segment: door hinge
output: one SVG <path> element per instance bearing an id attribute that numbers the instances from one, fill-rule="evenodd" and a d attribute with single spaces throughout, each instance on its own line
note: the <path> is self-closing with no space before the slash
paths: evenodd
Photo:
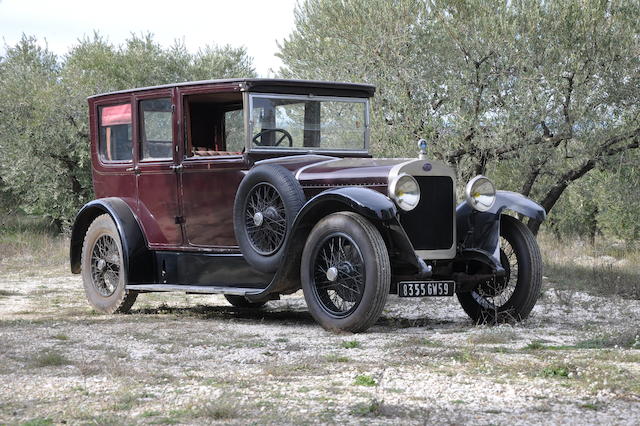
<path id="1" fill-rule="evenodd" d="M 176 216 L 175 219 L 175 224 L 184 224 L 186 221 L 184 217 L 185 216 Z"/>

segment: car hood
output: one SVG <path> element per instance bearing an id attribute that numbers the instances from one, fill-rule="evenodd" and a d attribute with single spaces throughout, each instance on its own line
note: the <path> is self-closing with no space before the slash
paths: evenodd
<path id="1" fill-rule="evenodd" d="M 304 166 L 295 171 L 295 175 L 303 188 L 324 188 L 340 186 L 362 185 L 369 186 L 386 186 L 388 182 L 388 177 L 390 169 L 394 166 L 407 160 L 404 159 L 383 159 L 361 158 L 330 158 L 323 161 L 321 161 Z"/>

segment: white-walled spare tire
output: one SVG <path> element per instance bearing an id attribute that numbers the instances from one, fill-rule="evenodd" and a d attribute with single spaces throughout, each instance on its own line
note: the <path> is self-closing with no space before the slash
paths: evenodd
<path id="1" fill-rule="evenodd" d="M 296 215 L 305 203 L 305 197 L 301 187 L 291 172 L 282 166 L 276 165 L 262 165 L 254 168 L 247 174 L 239 185 L 234 204 L 234 229 L 237 241 L 241 251 L 248 263 L 258 270 L 264 272 L 275 272 L 280 265 L 284 255 L 285 243 Z"/>

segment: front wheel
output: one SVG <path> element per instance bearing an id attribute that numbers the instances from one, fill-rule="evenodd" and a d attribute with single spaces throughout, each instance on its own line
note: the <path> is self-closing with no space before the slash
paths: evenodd
<path id="1" fill-rule="evenodd" d="M 539 296 L 542 282 L 542 261 L 538 245 L 534 236 L 526 226 L 514 217 L 502 215 L 500 226 L 500 261 L 505 270 L 505 276 L 481 283 L 471 292 L 457 294 L 459 301 L 465 312 L 477 323 L 496 323 L 522 320 L 528 317 Z"/>
<path id="2" fill-rule="evenodd" d="M 383 309 L 390 287 L 390 262 L 385 244 L 378 230 L 366 218 L 351 212 L 340 212 L 329 215 L 318 222 L 311 231 L 304 247 L 301 263 L 301 277 L 303 292 L 309 311 L 313 317 L 323 328 L 333 331 L 362 332 L 375 323 Z"/>

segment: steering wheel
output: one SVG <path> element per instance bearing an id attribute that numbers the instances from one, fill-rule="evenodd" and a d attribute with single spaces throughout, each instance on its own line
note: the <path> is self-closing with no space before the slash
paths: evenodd
<path id="1" fill-rule="evenodd" d="M 292 147 L 293 143 L 292 137 L 290 133 L 284 129 L 280 128 L 274 128 L 272 129 L 265 129 L 253 136 L 252 141 L 254 143 L 258 146 L 279 146 L 284 139 L 288 139 L 289 143 L 289 147 Z M 268 145 L 262 142 L 262 136 L 269 133 L 278 133 L 278 132 L 283 134 L 274 144 Z M 257 140 L 260 139 L 260 141 Z"/>

